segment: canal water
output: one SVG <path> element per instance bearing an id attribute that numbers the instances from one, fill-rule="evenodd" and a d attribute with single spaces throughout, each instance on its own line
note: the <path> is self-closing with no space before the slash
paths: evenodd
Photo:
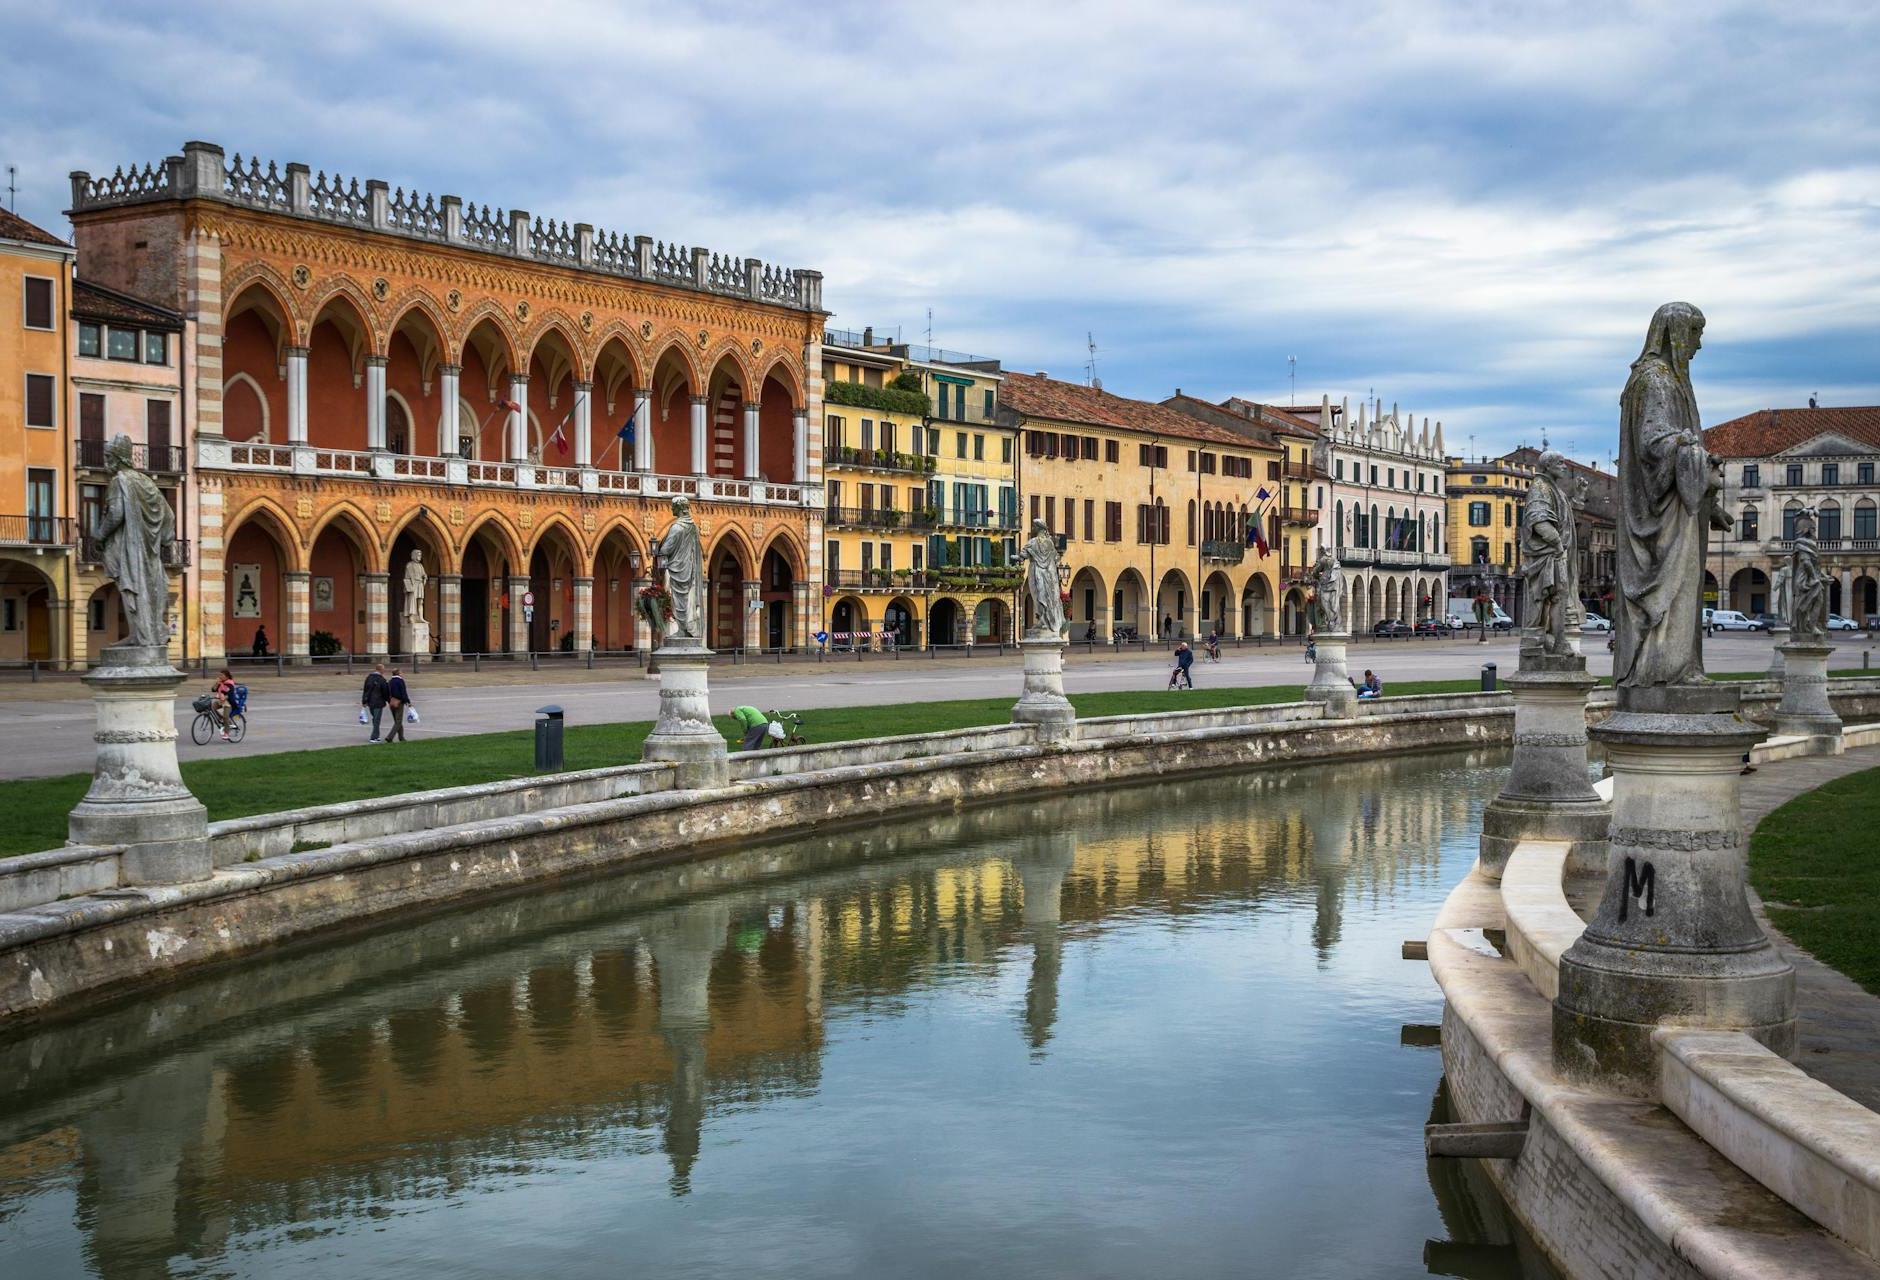
<path id="1" fill-rule="evenodd" d="M 1502 780 L 1505 756 L 1454 755 L 1256 772 L 881 822 L 637 874 L 558 887 L 234 966 L 0 1042 L 0 1276 L 753 1277 L 1543 1277 L 1475 1169 L 1422 1158 L 1421 1128 L 1440 1107 L 1439 997 L 1425 965 L 1399 958 L 1473 859 L 1481 809 Z"/>

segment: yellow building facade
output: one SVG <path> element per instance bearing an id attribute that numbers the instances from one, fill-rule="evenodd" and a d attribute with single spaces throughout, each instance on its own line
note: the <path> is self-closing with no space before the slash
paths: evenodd
<path id="1" fill-rule="evenodd" d="M 1008 371 L 1001 389 L 1009 420 L 1019 433 L 1017 485 L 1024 528 L 1037 518 L 1061 538 L 1068 575 L 1070 639 L 1105 642 L 1113 638 L 1195 638 L 1214 630 L 1226 638 L 1272 634 L 1277 629 L 1281 582 L 1282 507 L 1277 490 L 1285 461 L 1279 449 L 1154 403 L 1125 399 L 1096 388 Z M 1261 555 L 1246 533 L 1255 521 L 1268 536 L 1268 554 Z"/>
<path id="2" fill-rule="evenodd" d="M 1445 469 L 1452 560 L 1451 596 L 1486 594 L 1519 623 L 1520 585 L 1519 524 L 1526 493 L 1532 481 L 1533 468 L 1504 458 L 1449 458 Z"/>
<path id="3" fill-rule="evenodd" d="M 72 658 L 73 601 L 77 593 L 77 530 L 70 485 L 71 427 L 68 403 L 70 356 L 66 326 L 74 280 L 75 249 L 63 240 L 9 212 L 0 209 L 0 662 L 66 662 Z"/>

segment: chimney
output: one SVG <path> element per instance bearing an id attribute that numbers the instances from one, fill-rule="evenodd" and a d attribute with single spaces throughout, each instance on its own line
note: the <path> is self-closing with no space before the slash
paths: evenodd
<path id="1" fill-rule="evenodd" d="M 1036 370 L 1033 375 L 1038 378 L 1043 379 L 1048 377 L 1048 373 L 1043 370 Z"/>
<path id="2" fill-rule="evenodd" d="M 862 337 L 862 345 L 865 347 L 872 347 L 874 340 L 874 336 L 872 326 L 865 326 Z"/>

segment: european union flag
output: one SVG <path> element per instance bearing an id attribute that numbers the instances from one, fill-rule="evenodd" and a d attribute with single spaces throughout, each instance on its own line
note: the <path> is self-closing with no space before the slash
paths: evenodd
<path id="1" fill-rule="evenodd" d="M 629 417 L 622 425 L 617 434 L 617 438 L 628 443 L 633 443 L 635 437 L 633 419 Z"/>

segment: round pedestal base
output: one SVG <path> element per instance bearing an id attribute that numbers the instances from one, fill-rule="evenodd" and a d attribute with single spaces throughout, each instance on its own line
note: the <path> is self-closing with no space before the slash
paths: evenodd
<path id="1" fill-rule="evenodd" d="M 1782 687 L 1782 699 L 1774 719 L 1778 734 L 1806 736 L 1812 738 L 1811 749 L 1819 753 L 1834 753 L 1838 748 L 1843 726 L 1829 699 L 1827 670 L 1834 648 L 1829 645 L 1798 641 L 1777 646 L 1785 666 Z"/>
<path id="2" fill-rule="evenodd" d="M 1351 683 L 1346 664 L 1346 653 L 1350 633 L 1317 634 L 1313 639 L 1316 655 L 1313 679 L 1303 692 L 1303 700 L 1323 703 L 1328 718 L 1344 718 L 1356 714 L 1357 706 L 1356 692 Z"/>
<path id="3" fill-rule="evenodd" d="M 1044 634 L 1026 635 L 1019 645 L 1023 661 L 1024 682 L 1020 699 L 1013 706 L 1011 718 L 1014 723 L 1025 723 L 1037 726 L 1042 741 L 1061 741 L 1074 734 L 1075 712 L 1064 692 L 1062 674 L 1063 655 L 1066 643 L 1061 637 Z"/>
<path id="4" fill-rule="evenodd" d="M 677 786 L 692 789 L 727 785 L 729 778 L 727 745 L 723 737 L 713 725 L 708 693 L 708 664 L 712 655 L 709 649 L 661 647 L 654 655 L 659 664 L 660 708 L 656 725 L 643 744 L 642 760 L 668 762 L 675 764 Z"/>

